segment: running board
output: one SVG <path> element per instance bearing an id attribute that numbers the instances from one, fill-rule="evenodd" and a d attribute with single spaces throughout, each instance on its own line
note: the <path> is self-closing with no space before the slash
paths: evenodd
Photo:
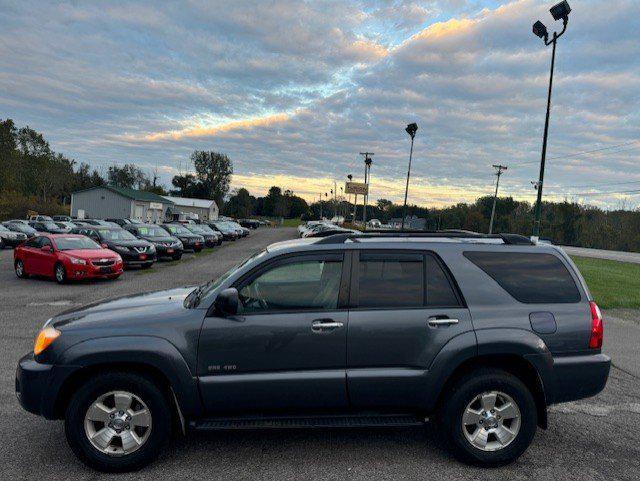
<path id="1" fill-rule="evenodd" d="M 258 429 L 323 428 L 385 427 L 416 426 L 425 424 L 426 419 L 410 414 L 385 414 L 383 415 L 339 415 L 268 417 L 249 417 L 205 419 L 191 422 L 190 427 L 196 430 L 249 430 Z"/>

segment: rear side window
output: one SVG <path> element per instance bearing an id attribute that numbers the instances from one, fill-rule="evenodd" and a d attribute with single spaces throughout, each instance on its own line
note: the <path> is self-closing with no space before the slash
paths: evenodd
<path id="1" fill-rule="evenodd" d="M 580 294 L 571 275 L 563 263 L 558 258 L 551 254 L 504 252 L 465 252 L 464 256 L 490 276 L 506 291 L 517 300 L 524 303 L 574 303 L 580 301 Z"/>
<path id="2" fill-rule="evenodd" d="M 358 304 L 360 308 L 420 307 L 424 305 L 423 262 L 423 255 L 417 254 L 360 253 L 359 266 L 359 300 Z"/>
<path id="3" fill-rule="evenodd" d="M 428 306 L 437 307 L 451 307 L 459 305 L 459 301 L 451 284 L 443 269 L 434 256 L 430 255 L 426 255 L 425 259 L 426 265 L 426 298 Z"/>

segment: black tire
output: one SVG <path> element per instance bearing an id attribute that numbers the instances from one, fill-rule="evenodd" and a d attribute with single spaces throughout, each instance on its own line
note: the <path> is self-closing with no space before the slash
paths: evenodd
<path id="1" fill-rule="evenodd" d="M 182 253 L 178 253 L 180 254 L 174 254 L 172 257 L 173 260 L 176 261 L 180 260 L 182 257 Z"/>
<path id="2" fill-rule="evenodd" d="M 94 469 L 105 472 L 125 472 L 138 470 L 155 460 L 170 437 L 172 414 L 168 400 L 161 390 L 153 383 L 144 377 L 136 374 L 120 372 L 113 372 L 94 377 L 81 386 L 73 395 L 66 409 L 65 422 L 65 432 L 68 444 L 79 459 L 88 466 Z M 112 391 L 126 391 L 134 394 L 144 401 L 150 411 L 152 420 L 151 431 L 148 438 L 140 448 L 129 454 L 114 456 L 104 453 L 93 446 L 86 435 L 84 424 L 84 418 L 90 405 L 101 396 Z"/>
<path id="3" fill-rule="evenodd" d="M 66 270 L 63 264 L 59 263 L 56 263 L 54 267 L 54 277 L 55 281 L 59 284 L 65 284 L 67 281 L 67 275 Z"/>
<path id="4" fill-rule="evenodd" d="M 439 417 L 441 424 L 441 433 L 454 456 L 463 462 L 482 467 L 495 467 L 505 465 L 514 461 L 525 452 L 533 440 L 537 426 L 537 414 L 535 401 L 530 391 L 520 379 L 504 371 L 497 369 L 486 369 L 482 368 L 474 371 L 459 379 L 451 388 L 444 398 L 439 411 Z M 515 438 L 503 448 L 493 451 L 485 451 L 476 447 L 468 440 L 463 431 L 462 417 L 469 403 L 477 396 L 487 391 L 498 391 L 506 394 L 514 400 L 520 412 L 520 428 Z"/>
<path id="5" fill-rule="evenodd" d="M 18 278 L 20 278 L 24 279 L 29 277 L 24 268 L 24 264 L 22 260 L 19 259 L 15 261 L 14 266 L 15 271 Z M 21 267 L 21 269 L 19 269 L 19 264 Z"/>
<path id="6" fill-rule="evenodd" d="M 199 253 L 203 250 L 202 249 L 201 247 L 196 247 L 198 248 L 194 248 L 194 253 Z"/>

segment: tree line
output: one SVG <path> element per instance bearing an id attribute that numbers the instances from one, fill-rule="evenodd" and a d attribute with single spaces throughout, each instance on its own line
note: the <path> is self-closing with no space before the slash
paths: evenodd
<path id="1" fill-rule="evenodd" d="M 222 206 L 228 193 L 233 169 L 232 161 L 226 155 L 209 151 L 194 151 L 190 157 L 195 174 L 175 175 L 172 180 L 173 189 L 168 191 L 158 181 L 157 172 L 150 175 L 133 163 L 109 166 L 104 175 L 84 162 L 79 163 L 53 150 L 42 134 L 27 126 L 18 129 L 12 119 L 0 120 L 0 220 L 12 218 L 23 218 L 31 211 L 52 214 L 68 214 L 71 195 L 75 191 L 106 185 L 154 192 L 160 195 L 174 194 L 179 196 L 212 199 Z"/>
<path id="2" fill-rule="evenodd" d="M 229 194 L 233 163 L 227 155 L 211 151 L 194 151 L 190 157 L 194 172 L 173 176 L 169 191 L 158 183 L 157 174 L 149 175 L 133 163 L 109 166 L 104 175 L 84 162 L 79 163 L 52 149 L 42 134 L 27 126 L 18 128 L 11 119 L 0 120 L 0 220 L 11 218 L 24 218 L 28 211 L 43 212 L 49 214 L 65 214 L 69 212 L 69 204 L 72 192 L 106 184 L 186 197 L 214 199 L 224 214 L 238 218 L 256 216 L 293 218 L 309 220 L 332 216 L 336 213 L 348 218 L 354 212 L 354 205 L 345 199 L 309 203 L 289 190 L 273 186 L 264 197 L 253 197 L 247 189 L 241 188 Z M 543 202 L 542 235 L 559 244 L 618 250 L 640 251 L 640 211 L 620 209 L 606 211 L 596 207 L 566 202 Z M 487 233 L 493 198 L 487 195 L 471 203 L 461 203 L 441 208 L 430 208 L 413 205 L 408 207 L 408 214 L 426 219 L 428 229 L 463 229 Z M 494 232 L 506 232 L 531 235 L 533 223 L 533 207 L 530 203 L 516 200 L 510 197 L 500 197 L 497 202 Z M 387 199 L 380 199 L 367 207 L 367 218 L 385 222 L 402 216 L 402 206 Z M 362 219 L 362 204 L 356 207 L 356 218 Z"/>

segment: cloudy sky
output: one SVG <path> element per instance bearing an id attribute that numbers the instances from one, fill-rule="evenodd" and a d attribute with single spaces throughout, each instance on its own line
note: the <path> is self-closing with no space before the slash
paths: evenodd
<path id="1" fill-rule="evenodd" d="M 501 181 L 501 192 L 533 201 L 532 180 L 537 180 L 551 50 L 531 33 L 532 22 L 539 18 L 551 29 L 562 27 L 547 12 L 552 3 L 533 0 L 331 1 L 235 1 L 128 2 L 0 0 L 0 116 L 43 132 L 55 150 L 103 170 L 112 164 L 135 163 L 150 172 L 157 167 L 166 185 L 174 174 L 189 169 L 188 156 L 194 148 L 226 152 L 235 163 L 234 187 L 246 186 L 253 194 L 262 195 L 270 185 L 279 185 L 311 200 L 350 174 L 361 180 L 364 168 L 359 151 L 374 151 L 371 198 L 402 199 L 409 147 L 405 124 L 418 122 L 409 201 L 422 205 L 439 205 L 467 201 L 493 191 L 492 163 L 509 165 Z M 545 189 L 550 198 L 568 198 L 608 207 L 640 205 L 640 0 L 571 0 L 572 11 L 567 32 L 558 45 Z"/>

